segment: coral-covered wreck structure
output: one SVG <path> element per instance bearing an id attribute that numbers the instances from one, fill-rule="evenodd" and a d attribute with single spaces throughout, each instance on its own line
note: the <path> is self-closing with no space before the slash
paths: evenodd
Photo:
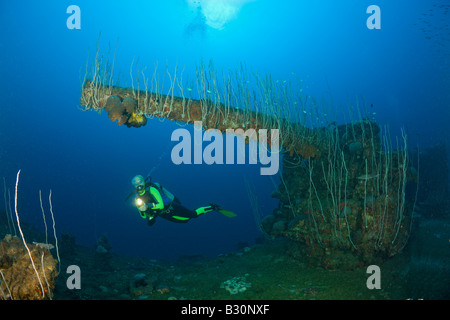
<path id="1" fill-rule="evenodd" d="M 157 66 L 152 78 L 148 78 L 136 68 L 130 70 L 132 87 L 113 86 L 113 70 L 108 59 L 98 53 L 82 84 L 81 103 L 85 110 L 108 112 L 109 119 L 133 128 L 146 125 L 147 120 L 155 117 L 189 124 L 202 120 L 203 129 L 213 128 L 224 132 L 228 129 L 279 129 L 279 144 L 283 151 L 282 172 L 279 187 L 273 196 L 279 199 L 279 207 L 261 221 L 262 230 L 271 237 L 285 237 L 292 240 L 291 254 L 308 260 L 311 264 L 329 268 L 350 268 L 382 261 L 400 252 L 405 246 L 410 235 L 417 171 L 411 166 L 407 146 L 407 138 L 403 130 L 400 138 L 391 137 L 389 128 L 380 126 L 364 112 L 363 107 L 348 106 L 346 116 L 327 104 L 325 108 L 309 96 L 303 96 L 299 87 L 282 81 L 273 81 L 270 76 L 249 75 L 242 66 L 235 72 L 219 76 L 212 65 L 206 67 L 202 65 L 197 69 L 195 84 L 186 86 L 176 68 L 171 75 L 166 68 L 164 73 L 169 79 L 165 81 L 157 78 Z M 351 120 L 341 124 L 346 118 Z"/>

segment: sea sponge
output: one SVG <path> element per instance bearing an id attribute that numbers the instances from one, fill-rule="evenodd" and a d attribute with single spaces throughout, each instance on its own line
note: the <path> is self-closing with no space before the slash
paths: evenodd
<path id="1" fill-rule="evenodd" d="M 114 95 L 107 98 L 104 109 L 108 114 L 109 119 L 114 123 L 117 119 L 117 124 L 120 125 L 126 124 L 127 127 L 139 127 L 144 126 L 147 122 L 147 118 L 143 115 L 138 113 L 137 110 L 138 104 L 136 100 L 130 97 L 126 97 L 122 100 L 119 96 Z"/>
<path id="2" fill-rule="evenodd" d="M 104 108 L 107 113 L 108 111 L 108 116 L 111 121 L 114 122 L 117 120 L 118 125 L 121 125 L 127 122 L 128 118 L 128 115 L 121 101 L 120 97 L 116 96 L 110 96 L 107 100 Z"/>
<path id="3" fill-rule="evenodd" d="M 130 97 L 123 98 L 122 105 L 127 113 L 131 115 L 132 114 L 136 111 L 138 105 L 136 100 Z"/>
<path id="4" fill-rule="evenodd" d="M 111 121 L 114 122 L 118 119 L 117 124 L 120 125 L 121 125 L 127 122 L 128 118 L 128 115 L 125 113 L 123 108 L 115 108 L 108 112 L 108 116 Z"/>
<path id="5" fill-rule="evenodd" d="M 121 99 L 117 96 L 113 95 L 113 96 L 108 97 L 107 101 L 106 101 L 104 109 L 106 112 L 110 112 L 112 109 L 121 108 Z"/>

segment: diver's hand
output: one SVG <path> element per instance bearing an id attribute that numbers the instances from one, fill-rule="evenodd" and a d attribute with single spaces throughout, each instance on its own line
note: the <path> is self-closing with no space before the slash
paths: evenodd
<path id="1" fill-rule="evenodd" d="M 154 215 L 148 217 L 148 221 L 147 222 L 148 226 L 152 226 L 155 222 L 155 220 L 156 220 Z"/>

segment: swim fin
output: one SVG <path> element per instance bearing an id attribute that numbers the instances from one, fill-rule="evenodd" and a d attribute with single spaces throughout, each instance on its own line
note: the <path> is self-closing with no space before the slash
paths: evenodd
<path id="1" fill-rule="evenodd" d="M 218 209 L 217 211 L 225 216 L 230 218 L 238 216 L 233 212 L 222 208 Z"/>
<path id="2" fill-rule="evenodd" d="M 227 217 L 231 218 L 237 216 L 236 214 L 231 211 L 224 209 L 218 205 L 216 204 L 210 204 L 211 208 L 215 211 L 219 212 L 220 213 Z"/>

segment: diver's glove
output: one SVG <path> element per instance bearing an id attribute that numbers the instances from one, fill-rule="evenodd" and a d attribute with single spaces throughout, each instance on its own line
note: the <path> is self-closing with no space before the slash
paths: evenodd
<path id="1" fill-rule="evenodd" d="M 155 216 L 156 215 L 153 215 L 148 217 L 148 221 L 147 222 L 148 226 L 152 226 L 155 222 L 156 221 Z"/>

